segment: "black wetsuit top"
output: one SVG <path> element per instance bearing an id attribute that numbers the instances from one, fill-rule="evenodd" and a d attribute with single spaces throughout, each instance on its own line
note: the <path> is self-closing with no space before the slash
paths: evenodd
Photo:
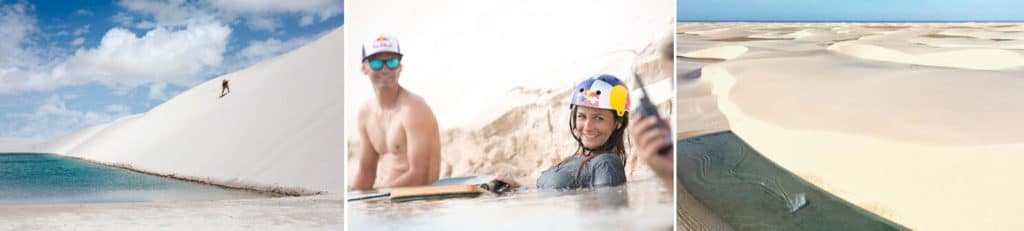
<path id="1" fill-rule="evenodd" d="M 579 183 L 578 187 L 575 182 L 577 169 L 585 158 L 577 155 L 559 165 L 543 171 L 541 175 L 537 180 L 537 187 L 541 189 L 569 189 L 584 188 L 606 186 L 617 186 L 625 183 L 626 179 L 624 171 L 624 167 L 621 159 L 613 153 L 600 154 L 591 159 L 580 173 Z"/>

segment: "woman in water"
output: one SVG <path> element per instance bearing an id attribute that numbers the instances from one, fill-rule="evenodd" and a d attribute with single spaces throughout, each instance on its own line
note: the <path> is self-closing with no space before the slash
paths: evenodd
<path id="1" fill-rule="evenodd" d="M 582 82 L 574 89 L 570 103 L 570 117 L 568 121 L 571 135 L 577 144 L 576 150 L 572 156 L 562 161 L 555 166 L 542 172 L 541 176 L 537 180 L 537 187 L 543 189 L 574 189 L 605 186 L 617 186 L 626 182 L 625 172 L 626 156 L 624 141 L 625 137 L 624 133 L 628 125 L 628 109 L 630 105 L 629 92 L 624 83 L 615 76 L 604 74 L 588 78 Z"/>

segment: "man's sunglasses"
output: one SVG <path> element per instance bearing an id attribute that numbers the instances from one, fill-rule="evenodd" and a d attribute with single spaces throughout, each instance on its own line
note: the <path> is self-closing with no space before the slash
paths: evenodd
<path id="1" fill-rule="evenodd" d="M 394 70 L 398 68 L 400 64 L 400 59 L 398 58 L 392 58 L 390 59 L 385 60 L 373 59 L 369 59 L 368 61 L 369 65 L 372 70 L 377 71 L 381 70 L 384 67 L 385 63 L 389 70 Z"/>

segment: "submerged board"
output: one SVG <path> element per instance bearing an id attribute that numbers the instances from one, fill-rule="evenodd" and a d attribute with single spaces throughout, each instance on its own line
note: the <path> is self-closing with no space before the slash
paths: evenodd
<path id="1" fill-rule="evenodd" d="M 676 173 L 681 187 L 715 216 L 719 220 L 735 230 L 907 230 L 909 229 L 863 209 L 817 187 L 786 170 L 759 153 L 732 132 L 720 132 L 677 141 Z M 686 223 L 689 211 L 679 209 L 680 222 Z M 687 224 L 680 224 L 681 228 Z"/>
<path id="2" fill-rule="evenodd" d="M 447 185 L 445 186 L 426 186 L 420 187 L 398 188 L 391 192 L 390 197 L 392 202 L 404 202 L 417 200 L 436 199 L 461 198 L 464 197 L 476 197 L 488 191 L 476 185 Z"/>
<path id="3" fill-rule="evenodd" d="M 358 196 L 348 199 L 348 201 L 356 201 L 388 197 L 393 202 L 405 202 L 418 200 L 441 199 L 472 197 L 476 197 L 484 193 L 496 192 L 497 193 L 503 192 L 509 190 L 508 185 L 497 180 L 492 176 L 468 176 L 464 177 L 460 177 L 441 179 L 428 186 L 395 188 L 388 192 L 367 194 Z"/>

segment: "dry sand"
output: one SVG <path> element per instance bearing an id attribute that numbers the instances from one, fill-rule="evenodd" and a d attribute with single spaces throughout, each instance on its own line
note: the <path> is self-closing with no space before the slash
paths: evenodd
<path id="1" fill-rule="evenodd" d="M 931 230 L 1001 230 L 1016 229 L 1024 224 L 1017 216 L 1024 189 L 1014 182 L 1024 176 L 1017 163 L 1024 163 L 1024 126 L 1024 107 L 1019 107 L 1024 81 L 1024 52 L 1017 47 L 1024 39 L 1019 32 L 1024 30 L 1021 24 L 863 24 L 841 23 L 792 24 L 772 23 L 683 23 L 678 26 L 679 53 L 699 54 L 689 58 L 730 58 L 724 61 L 704 63 L 701 79 L 680 83 L 680 89 L 696 88 L 685 84 L 702 84 L 705 94 L 680 94 L 680 107 L 688 101 L 726 117 L 729 128 L 769 158 L 818 186 L 862 207 L 914 229 Z M 715 42 L 716 38 L 759 35 L 784 27 L 808 32 L 787 41 L 753 41 Z M 720 47 L 744 47 L 749 50 L 738 55 L 737 49 Z"/>
<path id="2" fill-rule="evenodd" d="M 347 50 L 359 51 L 362 41 L 379 33 L 396 34 L 405 54 L 400 82 L 406 88 L 423 96 L 436 114 L 442 133 L 442 177 L 474 175 L 510 175 L 521 183 L 532 186 L 541 172 L 573 153 L 575 144 L 568 131 L 568 99 L 575 82 L 601 72 L 616 75 L 632 86 L 632 68 L 640 69 L 652 96 L 661 109 L 662 115 L 670 115 L 672 93 L 671 58 L 664 54 L 671 50 L 673 18 L 671 1 L 630 2 L 579 2 L 523 1 L 512 4 L 480 5 L 476 2 L 447 0 L 426 2 L 375 1 L 350 3 L 347 8 L 348 33 Z M 374 96 L 367 78 L 360 72 L 358 61 L 347 61 L 345 103 L 352 109 Z M 652 178 L 654 173 L 632 155 L 627 161 L 628 180 Z M 353 126 L 349 126 L 348 144 L 349 176 L 353 175 L 358 158 L 359 142 Z M 360 52 L 349 52 L 346 60 L 360 60 Z M 348 110 L 347 124 L 355 124 L 354 110 Z M 388 11 L 389 17 L 369 13 Z"/>

